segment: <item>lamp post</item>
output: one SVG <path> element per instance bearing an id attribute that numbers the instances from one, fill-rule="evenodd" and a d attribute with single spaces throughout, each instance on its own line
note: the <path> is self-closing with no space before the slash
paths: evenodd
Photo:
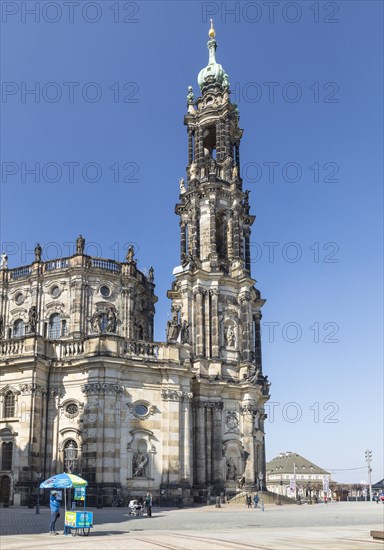
<path id="1" fill-rule="evenodd" d="M 40 514 L 40 480 L 42 476 L 42 472 L 38 472 L 36 473 L 37 481 L 36 500 L 36 514 Z"/>
<path id="2" fill-rule="evenodd" d="M 368 472 L 369 492 L 369 501 L 372 501 L 372 489 L 371 474 L 372 470 L 371 467 L 372 453 L 373 452 L 368 449 L 365 452 L 365 457 L 368 464 Z"/>
<path id="3" fill-rule="evenodd" d="M 263 484 L 262 486 L 263 479 L 264 477 L 262 472 L 259 472 L 258 476 L 259 482 L 259 489 L 261 492 L 262 494 L 263 488 Z"/>
<path id="4" fill-rule="evenodd" d="M 310 482 L 308 482 L 307 487 L 307 491 L 309 498 L 309 503 L 312 504 L 312 488 L 310 484 Z"/>

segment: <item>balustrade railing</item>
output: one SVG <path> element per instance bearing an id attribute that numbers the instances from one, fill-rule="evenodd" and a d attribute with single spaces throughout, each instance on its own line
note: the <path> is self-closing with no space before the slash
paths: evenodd
<path id="1" fill-rule="evenodd" d="M 63 361 L 73 358 L 94 354 L 94 347 L 92 343 L 94 336 L 89 339 L 85 338 L 77 340 L 59 340 L 55 342 L 51 342 L 47 341 L 48 346 L 45 353 L 49 356 L 56 360 Z M 117 349 L 111 341 L 111 350 L 121 356 L 136 357 L 141 357 L 157 361 L 159 357 L 160 343 L 149 342 L 138 340 L 124 340 L 120 338 Z M 0 340 L 0 357 L 3 357 L 23 354 L 25 351 L 24 339 L 13 338 L 15 339 Z M 108 340 L 103 342 L 105 347 L 108 348 Z"/>
<path id="2" fill-rule="evenodd" d="M 16 280 L 27 277 L 31 274 L 32 268 L 31 270 L 31 266 L 24 266 L 10 270 L 10 275 L 11 279 Z"/>
<path id="3" fill-rule="evenodd" d="M 0 356 L 5 356 L 20 355 L 23 353 L 24 349 L 24 341 L 19 339 L 14 339 L 10 340 L 6 340 L 0 341 Z"/>
<path id="4" fill-rule="evenodd" d="M 153 358 L 158 359 L 159 346 L 158 344 L 149 342 L 142 341 L 128 340 L 124 340 L 122 344 L 121 352 L 126 355 L 137 356 L 144 356 Z"/>
<path id="5" fill-rule="evenodd" d="M 84 340 L 73 340 L 69 341 L 61 341 L 58 343 L 59 349 L 59 359 L 66 359 L 71 357 L 75 357 L 84 354 L 85 349 L 85 345 Z"/>
<path id="6" fill-rule="evenodd" d="M 68 268 L 69 266 L 69 259 L 67 258 L 63 258 L 65 259 L 60 259 L 49 261 L 45 263 L 45 271 L 47 272 Z"/>
<path id="7" fill-rule="evenodd" d="M 92 267 L 95 267 L 101 269 L 119 273 L 121 270 L 121 264 L 118 263 L 113 260 L 102 259 L 98 258 L 92 258 Z"/>

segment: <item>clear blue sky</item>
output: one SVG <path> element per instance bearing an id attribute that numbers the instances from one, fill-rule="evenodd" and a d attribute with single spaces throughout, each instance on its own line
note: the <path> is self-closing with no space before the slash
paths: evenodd
<path id="1" fill-rule="evenodd" d="M 179 251 L 178 220 L 173 211 L 179 193 L 178 178 L 184 175 L 187 159 L 187 143 L 184 122 L 187 86 L 192 84 L 197 95 L 197 73 L 207 63 L 208 13 L 213 11 L 218 43 L 217 57 L 228 74 L 239 107 L 244 135 L 241 152 L 245 188 L 250 188 L 252 211 L 258 217 L 253 227 L 253 274 L 266 301 L 263 319 L 264 369 L 272 383 L 267 432 L 267 459 L 287 450 L 298 452 L 324 468 L 344 469 L 365 466 L 364 450 L 373 450 L 373 481 L 383 478 L 382 286 L 382 77 L 382 2 L 294 2 L 289 9 L 281 1 L 271 13 L 263 2 L 80 2 L 80 6 L 38 2 L 2 2 L 2 7 L 2 115 L 1 246 L 8 251 L 10 268 L 31 262 L 34 243 L 40 240 L 46 258 L 69 254 L 68 244 L 81 232 L 91 244 L 87 253 L 123 260 L 128 243 L 135 243 L 140 269 L 155 268 L 157 296 L 156 339 L 163 339 L 170 304 L 166 297 Z M 336 480 L 360 482 L 367 479 L 366 469 L 333 473 Z M 39 182 L 27 170 L 40 163 Z M 37 85 L 36 95 L 25 93 Z M 25 12 L 36 4 L 36 14 Z M 233 16 L 225 10 L 236 7 Z"/>

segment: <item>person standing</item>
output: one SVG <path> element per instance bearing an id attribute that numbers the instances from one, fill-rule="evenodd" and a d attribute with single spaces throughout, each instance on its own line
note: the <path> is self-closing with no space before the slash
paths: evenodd
<path id="1" fill-rule="evenodd" d="M 259 499 L 259 495 L 256 493 L 254 496 L 253 500 L 254 502 L 254 507 L 255 509 L 258 508 Z"/>
<path id="2" fill-rule="evenodd" d="M 248 508 L 251 508 L 252 506 L 252 504 L 251 495 L 247 495 L 246 498 L 246 503 Z"/>
<path id="3" fill-rule="evenodd" d="M 148 492 L 145 499 L 145 504 L 147 511 L 147 517 L 152 517 L 152 497 L 151 493 Z"/>
<path id="4" fill-rule="evenodd" d="M 52 492 L 50 499 L 50 508 L 51 512 L 50 521 L 50 534 L 56 535 L 60 534 L 59 533 L 55 531 L 55 525 L 57 520 L 60 515 L 60 502 L 57 497 L 59 493 L 55 492 Z"/>

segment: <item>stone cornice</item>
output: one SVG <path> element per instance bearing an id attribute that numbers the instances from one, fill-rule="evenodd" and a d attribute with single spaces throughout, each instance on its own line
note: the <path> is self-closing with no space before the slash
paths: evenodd
<path id="1" fill-rule="evenodd" d="M 124 387 L 118 384 L 104 383 L 93 383 L 89 384 L 83 384 L 81 387 L 81 391 L 86 395 L 95 395 L 116 394 L 122 394 L 124 391 Z"/>
<path id="2" fill-rule="evenodd" d="M 191 392 L 187 392 L 177 389 L 176 389 L 165 388 L 161 389 L 161 395 L 163 400 L 168 401 L 179 401 L 188 400 L 192 399 L 193 395 Z"/>

